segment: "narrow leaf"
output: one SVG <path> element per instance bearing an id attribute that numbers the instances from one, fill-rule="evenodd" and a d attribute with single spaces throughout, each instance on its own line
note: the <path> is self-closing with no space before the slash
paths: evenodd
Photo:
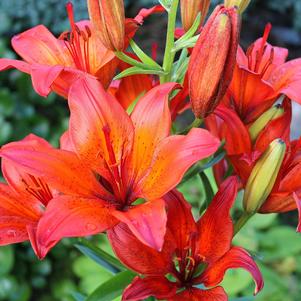
<path id="1" fill-rule="evenodd" d="M 115 258 L 106 252 L 96 247 L 87 240 L 85 239 L 80 239 L 80 243 L 75 244 L 75 247 L 85 255 L 93 260 L 97 263 L 105 268 L 114 274 L 118 273 L 118 272 L 126 270 L 126 268 Z"/>
<path id="2" fill-rule="evenodd" d="M 139 74 L 148 74 L 161 75 L 165 75 L 165 71 L 164 73 L 162 69 L 161 71 L 148 69 L 143 69 L 139 67 L 132 67 L 130 68 L 129 68 L 120 73 L 116 76 L 115 76 L 114 80 L 120 79 L 124 77 Z"/>
<path id="3" fill-rule="evenodd" d="M 206 209 L 207 209 L 211 202 L 214 196 L 214 192 L 211 185 L 210 181 L 205 173 L 206 172 L 200 172 L 199 175 L 202 181 L 204 188 L 206 196 L 204 204 L 201 209 L 201 213 L 202 212 Z"/>
<path id="4" fill-rule="evenodd" d="M 106 301 L 113 300 L 121 295 L 123 291 L 131 282 L 135 275 L 133 272 L 129 271 L 123 271 L 118 274 L 107 281 L 103 283 L 89 296 L 87 298 L 85 301 Z"/>
<path id="5" fill-rule="evenodd" d="M 76 301 L 85 301 L 86 298 L 87 297 L 82 294 L 77 292 L 72 292 L 71 294 L 73 299 Z"/>
<path id="6" fill-rule="evenodd" d="M 159 71 L 161 70 L 161 66 L 150 57 L 146 54 L 143 51 L 134 41 L 135 40 L 131 40 L 130 43 L 131 46 L 134 52 L 140 59 L 143 63 L 151 67 L 153 68 L 151 69 L 159 70 Z"/>

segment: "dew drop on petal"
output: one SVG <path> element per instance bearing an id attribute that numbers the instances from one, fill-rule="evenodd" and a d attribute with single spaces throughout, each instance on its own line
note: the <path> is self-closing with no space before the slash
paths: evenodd
<path id="1" fill-rule="evenodd" d="M 97 229 L 97 226 L 96 225 L 91 223 L 87 223 L 85 227 L 86 227 L 86 230 L 91 231 L 93 231 Z"/>
<path id="2" fill-rule="evenodd" d="M 15 236 L 17 235 L 15 230 L 8 230 L 7 232 L 7 236 L 11 238 L 17 237 Z"/>

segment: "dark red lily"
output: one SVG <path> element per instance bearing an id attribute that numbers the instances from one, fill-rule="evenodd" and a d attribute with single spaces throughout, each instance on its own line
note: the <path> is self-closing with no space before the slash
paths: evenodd
<path id="1" fill-rule="evenodd" d="M 301 103 L 301 59 L 296 59 L 291 61 L 285 62 L 288 54 L 288 50 L 270 45 L 267 41 L 271 28 L 271 24 L 267 24 L 263 37 L 255 41 L 248 49 L 246 53 L 239 46 L 236 58 L 237 62 L 235 67 L 231 84 L 224 99 L 225 103 L 233 108 L 237 112 L 244 123 L 249 123 L 253 121 L 257 118 L 273 104 L 280 94 L 285 94 L 291 99 Z"/>
<path id="2" fill-rule="evenodd" d="M 69 132 L 64 135 L 63 143 L 65 150 L 58 150 L 51 147 L 39 149 L 33 149 L 23 143 L 12 143 L 1 148 L 0 155 L 4 158 L 12 161 L 30 174 L 40 178 L 64 194 L 52 200 L 39 224 L 37 232 L 39 243 L 46 249 L 56 241 L 68 236 L 82 236 L 99 233 L 121 221 L 127 224 L 136 236 L 144 243 L 161 250 L 166 227 L 165 204 L 162 197 L 177 185 L 188 168 L 197 161 L 214 153 L 219 145 L 219 140 L 213 137 L 207 130 L 193 128 L 187 136 L 176 135 L 170 137 L 171 118 L 168 106 L 168 94 L 178 85 L 170 83 L 153 88 L 139 101 L 130 118 L 114 97 L 104 91 L 100 83 L 93 78 L 83 77 L 70 89 L 69 102 L 71 114 Z M 134 202 L 139 198 L 143 198 L 149 202 L 135 206 Z"/>
<path id="3" fill-rule="evenodd" d="M 238 183 L 235 178 L 231 176 L 221 187 L 205 214 L 196 223 L 192 215 L 190 206 L 179 192 L 174 191 L 165 196 L 168 211 L 165 241 L 161 253 L 144 245 L 131 233 L 126 224 L 120 224 L 108 231 L 108 237 L 117 256 L 127 267 L 140 274 L 133 281 L 124 291 L 122 300 L 133 301 L 143 300 L 151 295 L 161 300 L 175 301 L 208 300 L 224 301 L 229 300 L 223 288 L 219 285 L 223 278 L 226 271 L 231 268 L 244 268 L 252 274 L 256 284 L 255 294 L 263 288 L 263 280 L 257 265 L 245 250 L 231 245 L 233 234 L 233 226 L 229 211 L 236 197 Z M 204 289 L 197 288 L 201 285 L 205 286 Z"/>

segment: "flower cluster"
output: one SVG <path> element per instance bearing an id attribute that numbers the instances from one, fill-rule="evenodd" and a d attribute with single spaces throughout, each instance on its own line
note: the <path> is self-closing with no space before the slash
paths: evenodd
<path id="1" fill-rule="evenodd" d="M 66 5 L 71 28 L 56 39 L 44 25 L 39 25 L 12 38 L 12 47 L 23 60 L 0 59 L 0 70 L 15 68 L 30 75 L 35 92 L 45 97 L 53 91 L 67 100 L 70 111 L 69 127 L 61 137 L 59 148 L 55 148 L 43 139 L 32 134 L 17 142 L 11 142 L 1 147 L 2 171 L 6 183 L 0 183 L 0 246 L 29 240 L 36 255 L 41 259 L 63 238 L 88 236 L 105 232 L 118 259 L 137 275 L 123 293 L 123 300 L 143 300 L 151 296 L 161 300 L 209 300 L 228 301 L 226 291 L 219 285 L 228 269 L 245 268 L 253 277 L 256 285 L 255 294 L 263 288 L 262 276 L 252 257 L 246 250 L 232 244 L 233 237 L 255 213 L 284 212 L 301 208 L 301 140 L 290 141 L 290 127 L 292 116 L 292 100 L 301 103 L 301 59 L 286 62 L 288 50 L 270 45 L 267 41 L 272 25 L 266 25 L 263 37 L 254 42 L 246 52 L 238 45 L 242 14 L 250 1 L 229 1 L 217 6 L 207 19 L 210 0 L 181 0 L 180 6 L 183 28 L 175 28 L 179 0 L 162 0 L 160 5 L 141 10 L 134 19 L 126 19 L 122 0 L 87 0 L 90 20 L 75 21 L 72 3 Z M 203 172 L 200 160 L 213 170 L 219 190 L 196 221 L 192 214 L 191 207 L 177 188 L 183 177 Z M 133 40 L 144 20 L 152 14 L 168 14 L 168 28 L 166 46 L 162 67 L 153 57 L 148 56 Z M 186 129 L 177 131 L 173 125 L 177 117 L 191 108 L 196 118 Z M 244 190 L 242 215 L 234 224 L 230 212 L 239 190 Z M 225 156 L 219 161 L 213 158 L 225 149 Z M 176 52 L 181 52 L 176 61 Z"/>

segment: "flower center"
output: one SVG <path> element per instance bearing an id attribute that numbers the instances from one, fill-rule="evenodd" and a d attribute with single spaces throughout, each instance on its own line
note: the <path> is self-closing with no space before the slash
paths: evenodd
<path id="1" fill-rule="evenodd" d="M 48 203 L 53 197 L 52 193 L 49 188 L 49 186 L 42 180 L 31 175 L 28 175 L 27 179 L 22 178 L 22 182 L 24 183 L 26 191 L 33 196 L 38 200 L 44 205 L 46 206 Z"/>
<path id="2" fill-rule="evenodd" d="M 70 54 L 77 69 L 90 73 L 91 69 L 90 67 L 89 54 L 90 51 L 89 42 L 91 36 L 91 32 L 90 28 L 86 25 L 84 29 L 80 29 L 75 23 L 73 8 L 73 4 L 69 2 L 65 5 L 70 23 L 71 30 L 67 32 L 63 32 L 59 38 L 59 39 L 63 40 L 66 46 L 68 51 Z"/>

